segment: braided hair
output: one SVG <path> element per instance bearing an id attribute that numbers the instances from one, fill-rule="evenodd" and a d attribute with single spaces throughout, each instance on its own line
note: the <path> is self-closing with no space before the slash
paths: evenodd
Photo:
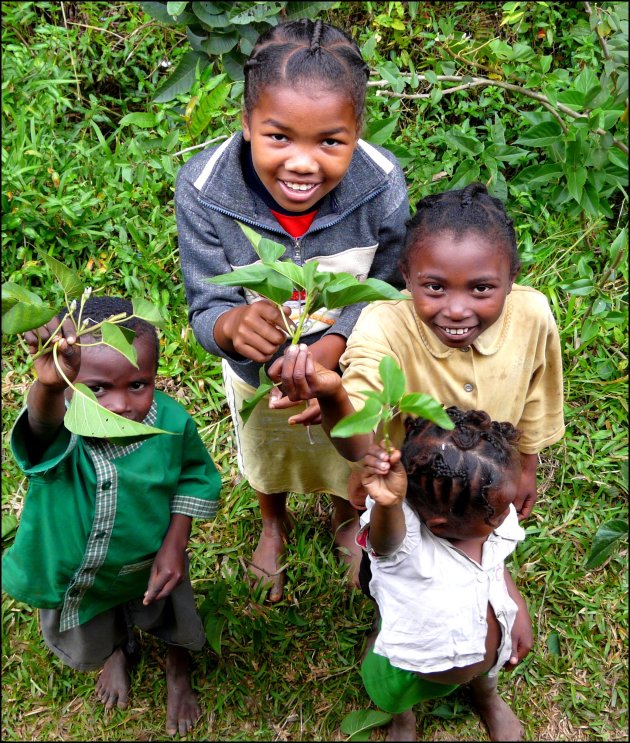
<path id="1" fill-rule="evenodd" d="M 318 20 L 302 19 L 297 21 L 282 23 L 270 29 L 259 37 L 244 67 L 244 101 L 245 109 L 250 117 L 264 89 L 270 86 L 284 86 L 293 87 L 308 84 L 326 85 L 330 90 L 345 93 L 352 103 L 358 127 L 362 119 L 369 70 L 355 41 L 341 29 Z"/>
<path id="2" fill-rule="evenodd" d="M 408 476 L 407 502 L 420 517 L 421 506 L 437 514 L 449 513 L 458 518 L 472 511 L 481 512 L 487 524 L 494 514 L 494 508 L 488 501 L 488 491 L 497 488 L 503 480 L 506 470 L 520 460 L 515 444 L 519 433 L 510 422 L 494 422 L 486 412 L 475 410 L 464 411 L 454 406 L 446 411 L 456 426 L 450 432 L 422 418 L 407 421 L 407 433 L 401 451 L 401 460 Z"/>
<path id="3" fill-rule="evenodd" d="M 119 297 L 101 296 L 90 296 L 85 302 L 81 316 L 82 323 L 86 321 L 88 328 L 102 322 L 115 315 L 126 314 L 130 319 L 115 323 L 119 326 L 133 331 L 137 338 L 147 337 L 153 344 L 155 351 L 155 366 L 157 371 L 159 356 L 159 341 L 156 329 L 152 324 L 138 317 L 133 317 L 133 306 L 131 301 Z M 61 321 L 66 314 L 65 310 L 56 316 Z M 78 320 L 76 309 L 72 314 L 73 319 Z M 100 335 L 98 329 L 95 335 Z"/>
<path id="4" fill-rule="evenodd" d="M 470 231 L 496 240 L 509 258 L 511 275 L 516 276 L 521 267 L 513 221 L 507 213 L 501 200 L 489 194 L 484 184 L 475 182 L 462 189 L 456 189 L 426 196 L 417 203 L 414 215 L 408 220 L 405 242 L 400 258 L 400 265 L 403 270 L 407 268 L 411 254 L 422 246 L 423 241 L 428 237 L 444 231 L 451 232 L 458 238 Z"/>

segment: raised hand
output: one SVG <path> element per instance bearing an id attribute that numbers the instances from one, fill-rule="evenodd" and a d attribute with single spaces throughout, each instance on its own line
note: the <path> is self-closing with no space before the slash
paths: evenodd
<path id="1" fill-rule="evenodd" d="M 53 344 L 57 343 L 57 358 L 59 366 L 70 382 L 75 380 L 79 371 L 81 362 L 81 353 L 80 346 L 76 344 L 76 332 L 73 322 L 68 319 L 61 326 L 58 318 L 54 318 L 39 328 L 25 332 L 24 337 L 30 354 L 34 356 L 39 352 L 41 345 L 45 343 L 55 334 L 55 338 L 49 347 L 50 352 L 45 353 L 34 360 L 33 364 L 39 383 L 53 391 L 64 391 L 68 385 L 56 367 L 52 351 Z"/>
<path id="2" fill-rule="evenodd" d="M 401 503 L 405 499 L 407 488 L 407 475 L 400 461 L 401 453 L 397 448 L 390 453 L 385 450 L 385 441 L 380 444 L 372 444 L 364 458 L 361 482 L 367 492 L 375 502 L 386 508 Z"/>

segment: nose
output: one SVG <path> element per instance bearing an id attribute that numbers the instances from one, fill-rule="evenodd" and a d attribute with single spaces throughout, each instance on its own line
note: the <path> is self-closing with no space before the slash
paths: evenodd
<path id="1" fill-rule="evenodd" d="M 318 172 L 319 168 L 318 162 L 309 148 L 294 148 L 285 162 L 285 168 L 289 171 L 302 174 L 314 174 Z"/>
<path id="2" fill-rule="evenodd" d="M 131 410 L 129 396 L 123 392 L 110 392 L 105 401 L 101 400 L 101 404 L 113 413 L 126 417 L 129 417 Z"/>
<path id="3" fill-rule="evenodd" d="M 449 319 L 455 321 L 461 321 L 471 317 L 475 314 L 473 312 L 470 308 L 466 297 L 458 295 L 451 295 L 444 311 L 445 316 Z"/>

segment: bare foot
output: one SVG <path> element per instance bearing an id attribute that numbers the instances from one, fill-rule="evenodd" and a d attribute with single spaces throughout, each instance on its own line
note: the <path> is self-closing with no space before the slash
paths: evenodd
<path id="1" fill-rule="evenodd" d="M 473 702 L 479 713 L 482 720 L 486 726 L 491 741 L 522 741 L 524 732 L 523 726 L 509 706 L 502 700 L 497 691 L 497 677 L 479 676 L 468 683 Z"/>
<path id="2" fill-rule="evenodd" d="M 260 538 L 249 565 L 250 572 L 257 578 L 256 583 L 263 583 L 268 592 L 267 598 L 270 602 L 275 603 L 281 600 L 285 581 L 285 571 L 286 565 L 282 564 L 287 536 L 292 526 L 292 518 L 287 514 L 286 518 L 280 521 L 274 521 L 264 526 Z"/>
<path id="3" fill-rule="evenodd" d="M 167 701 L 167 710 L 166 731 L 171 737 L 177 733 L 182 737 L 191 731 L 202 713 L 196 695 L 192 689 L 190 681 L 190 657 L 188 651 L 180 647 L 170 646 L 166 663 Z"/>
<path id="4" fill-rule="evenodd" d="M 394 714 L 392 719 L 387 728 L 386 741 L 417 741 L 416 730 L 416 717 L 411 709 L 399 714 Z"/>
<path id="5" fill-rule="evenodd" d="M 105 663 L 96 683 L 96 696 L 104 705 L 106 709 L 112 709 L 116 704 L 119 709 L 125 709 L 128 705 L 130 686 L 129 674 L 130 662 L 123 649 L 119 647 L 112 654 Z"/>

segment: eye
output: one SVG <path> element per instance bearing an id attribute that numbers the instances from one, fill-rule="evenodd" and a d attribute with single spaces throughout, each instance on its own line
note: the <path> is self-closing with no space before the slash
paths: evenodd
<path id="1" fill-rule="evenodd" d="M 340 141 L 332 138 L 327 138 L 322 141 L 322 144 L 327 147 L 334 147 L 342 144 Z"/>
<path id="2" fill-rule="evenodd" d="M 273 133 L 269 135 L 273 142 L 283 142 L 288 141 L 286 136 L 283 134 L 277 133 Z"/>
<path id="3" fill-rule="evenodd" d="M 145 389 L 147 385 L 145 382 L 137 381 L 130 383 L 130 389 L 135 391 L 139 391 Z"/>
<path id="4" fill-rule="evenodd" d="M 426 289 L 430 292 L 436 293 L 440 293 L 443 289 L 442 285 L 438 283 L 433 282 L 425 285 Z"/>
<path id="5" fill-rule="evenodd" d="M 88 388 L 98 397 L 104 393 L 104 388 L 100 385 L 90 385 Z"/>
<path id="6" fill-rule="evenodd" d="M 487 294 L 491 292 L 494 287 L 491 286 L 486 284 L 481 284 L 476 286 L 475 286 L 473 290 L 474 294 L 478 295 L 483 294 Z"/>

